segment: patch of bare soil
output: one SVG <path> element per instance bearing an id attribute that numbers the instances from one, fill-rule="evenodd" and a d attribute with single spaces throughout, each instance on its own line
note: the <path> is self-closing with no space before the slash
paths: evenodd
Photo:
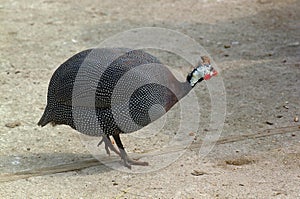
<path id="1" fill-rule="evenodd" d="M 300 5 L 298 0 L 266 0 L 244 1 L 231 0 L 145 1 L 93 1 L 11 0 L 1 0 L 0 5 L 0 120 L 0 198 L 274 198 L 300 198 L 300 143 L 300 126 L 299 119 L 300 113 L 300 37 Z M 189 147 L 162 148 L 174 133 L 172 127 L 178 127 L 176 108 L 167 117 L 166 130 L 146 139 L 141 140 L 131 135 L 121 137 L 130 155 L 134 152 L 143 159 L 146 152 L 150 152 L 154 158 L 149 168 L 162 163 L 164 159 L 159 157 L 168 158 L 177 153 L 184 152 L 182 156 L 168 166 L 152 172 L 144 173 L 134 173 L 112 169 L 97 161 L 83 144 L 77 133 L 66 126 L 47 126 L 43 128 L 38 127 L 37 123 L 45 107 L 48 83 L 52 74 L 58 66 L 75 53 L 88 48 L 94 47 L 107 38 L 122 31 L 145 26 L 167 28 L 181 32 L 193 38 L 206 49 L 220 69 L 219 74 L 224 82 L 226 93 L 226 117 L 222 133 L 213 150 L 205 157 L 199 157 L 199 151 L 205 135 L 215 131 L 210 125 L 210 99 L 209 90 L 204 82 L 195 87 L 200 106 L 199 128 L 197 132 L 187 132 L 187 136 L 196 138 Z M 190 68 L 184 60 L 170 53 L 156 51 L 155 54 L 165 63 L 177 70 L 186 70 Z M 103 156 L 103 161 L 113 162 L 120 165 L 118 156 Z"/>

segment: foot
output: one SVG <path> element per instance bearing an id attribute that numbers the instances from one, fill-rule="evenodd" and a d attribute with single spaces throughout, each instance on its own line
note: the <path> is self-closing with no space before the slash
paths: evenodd
<path id="1" fill-rule="evenodd" d="M 123 161 L 125 166 L 130 169 L 131 169 L 131 165 L 132 165 L 148 166 L 150 164 L 147 162 L 138 161 L 138 159 L 135 160 L 130 158 L 129 157 L 126 152 L 125 150 L 121 149 L 119 149 L 121 154 L 120 155 Z"/>
<path id="2" fill-rule="evenodd" d="M 102 140 L 99 142 L 97 146 L 99 147 L 104 141 L 106 153 L 110 156 L 110 150 L 115 152 L 117 155 L 121 156 L 120 152 L 115 148 L 110 139 L 107 135 L 107 138 L 106 136 L 102 136 Z"/>

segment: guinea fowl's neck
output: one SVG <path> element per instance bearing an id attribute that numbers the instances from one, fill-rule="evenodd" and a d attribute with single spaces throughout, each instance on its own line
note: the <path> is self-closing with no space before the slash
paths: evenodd
<path id="1" fill-rule="evenodd" d="M 166 111 L 168 111 L 180 100 L 187 95 L 192 88 L 192 86 L 187 82 L 180 82 L 174 78 L 172 82 L 169 86 L 170 86 L 171 92 L 167 92 L 165 96 L 166 98 L 166 104 L 164 104 L 164 107 Z"/>
<path id="2" fill-rule="evenodd" d="M 177 100 L 179 100 L 186 96 L 192 89 L 193 88 L 188 81 L 184 81 L 186 82 L 180 82 L 180 89 L 179 89 L 180 91 L 177 96 L 178 96 L 179 99 Z"/>

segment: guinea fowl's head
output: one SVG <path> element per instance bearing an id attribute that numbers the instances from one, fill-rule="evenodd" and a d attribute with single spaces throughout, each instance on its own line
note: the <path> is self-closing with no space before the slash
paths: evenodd
<path id="1" fill-rule="evenodd" d="M 200 62 L 199 63 L 196 68 L 194 68 L 192 72 L 188 74 L 187 79 L 188 83 L 193 87 L 199 82 L 200 82 L 203 80 L 207 80 L 214 76 L 215 76 L 219 73 L 211 66 L 210 61 L 210 59 L 206 56 L 201 57 L 202 61 Z"/>

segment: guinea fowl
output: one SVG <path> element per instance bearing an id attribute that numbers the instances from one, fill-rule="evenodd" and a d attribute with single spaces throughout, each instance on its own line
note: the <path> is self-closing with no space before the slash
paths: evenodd
<path id="1" fill-rule="evenodd" d="M 71 57 L 58 68 L 54 73 L 49 83 L 47 101 L 47 105 L 38 125 L 43 126 L 49 123 L 56 125 L 63 124 L 68 125 L 81 133 L 93 136 L 102 136 L 102 139 L 97 146 L 104 142 L 106 151 L 109 155 L 111 150 L 118 154 L 122 159 L 126 167 L 131 168 L 131 165 L 148 165 L 148 162 L 143 162 L 129 158 L 124 148 L 120 138 L 120 134 L 133 132 L 142 128 L 160 117 L 165 113 L 182 98 L 199 82 L 209 79 L 218 73 L 211 65 L 208 57 L 201 57 L 202 61 L 188 74 L 185 82 L 179 82 L 173 75 L 157 58 L 142 50 L 134 50 L 122 48 L 96 48 L 83 51 Z M 111 135 L 114 139 L 118 148 L 115 148 L 110 139 Z"/>

